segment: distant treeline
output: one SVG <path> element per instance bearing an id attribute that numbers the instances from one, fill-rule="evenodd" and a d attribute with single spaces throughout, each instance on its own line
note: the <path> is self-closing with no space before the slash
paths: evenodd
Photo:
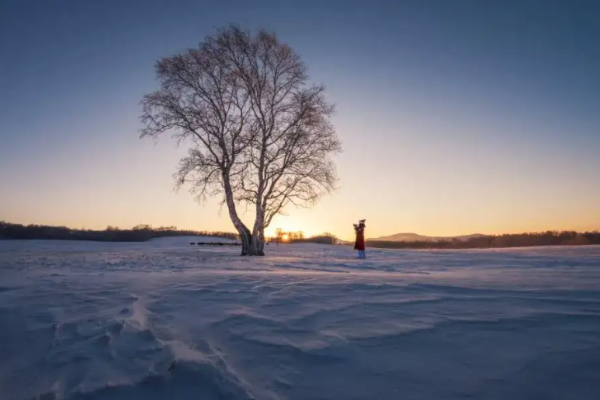
<path id="1" fill-rule="evenodd" d="M 483 236 L 460 240 L 456 239 L 452 240 L 431 242 L 401 242 L 381 241 L 367 240 L 367 247 L 382 248 L 405 249 L 457 249 L 480 248 L 494 248 L 517 247 L 574 245 L 585 245 L 600 244 L 600 231 L 585 232 L 565 231 L 560 232 L 556 231 L 549 231 L 538 233 L 531 233 L 492 235 Z"/>
<path id="2" fill-rule="evenodd" d="M 270 238 L 269 237 L 269 242 L 282 243 L 306 243 L 329 244 L 338 244 L 338 240 L 337 237 L 330 233 L 323 233 L 318 235 L 314 235 L 306 238 L 303 231 L 290 232 L 286 232 L 279 228 L 275 232 L 275 236 Z"/>
<path id="3" fill-rule="evenodd" d="M 160 237 L 191 236 L 204 236 L 238 240 L 237 233 L 185 230 L 179 230 L 174 226 L 154 228 L 149 225 L 140 224 L 130 229 L 122 229 L 110 226 L 103 230 L 74 229 L 62 226 L 30 225 L 17 224 L 0 221 L 0 239 L 22 239 L 79 240 L 113 242 L 141 242 Z M 402 242 L 367 240 L 366 246 L 376 248 L 405 249 L 455 249 L 545 246 L 574 245 L 600 245 L 600 231 L 585 232 L 565 231 L 548 231 L 546 232 L 479 236 L 466 239 L 460 239 L 437 241 L 422 241 Z M 284 232 L 278 230 L 277 235 L 269 240 L 270 242 L 289 243 L 339 244 L 338 239 L 330 233 L 326 233 L 305 238 L 303 232 Z"/>
<path id="4" fill-rule="evenodd" d="M 32 239 L 69 240 L 103 241 L 108 242 L 142 242 L 159 237 L 190 236 L 194 235 L 216 237 L 228 239 L 237 240 L 238 234 L 227 232 L 216 232 L 185 230 L 178 230 L 175 226 L 154 228 L 149 225 L 138 225 L 130 229 L 120 229 L 109 225 L 105 230 L 96 230 L 74 229 L 62 226 L 28 225 L 17 224 L 0 221 L 0 239 L 19 239 L 23 240 Z"/>
<path id="5" fill-rule="evenodd" d="M 323 233 L 325 234 L 315 235 L 307 238 L 301 237 L 303 238 L 292 238 L 291 241 L 293 243 L 309 243 L 326 244 L 331 245 L 338 244 L 338 240 L 337 237 L 329 233 Z"/>

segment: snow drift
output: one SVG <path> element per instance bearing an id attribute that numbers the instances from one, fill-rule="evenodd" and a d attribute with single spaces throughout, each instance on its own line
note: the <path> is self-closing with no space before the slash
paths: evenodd
<path id="1" fill-rule="evenodd" d="M 354 260 L 355 254 L 345 246 L 299 245 L 269 246 L 266 258 L 239 258 L 236 248 L 200 248 L 189 246 L 189 239 L 168 240 L 144 243 L 0 242 L 0 398 L 4 400 L 55 399 L 380 399 L 600 399 L 597 375 L 600 365 L 600 247 L 451 251 L 370 251 L 366 261 Z"/>

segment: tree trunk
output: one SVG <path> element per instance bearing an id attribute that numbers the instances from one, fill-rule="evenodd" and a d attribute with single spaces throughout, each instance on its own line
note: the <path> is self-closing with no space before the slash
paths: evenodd
<path id="1" fill-rule="evenodd" d="M 225 196 L 230 218 L 238 233 L 242 244 L 242 248 L 241 255 L 244 256 L 255 255 L 256 253 L 255 248 L 253 248 L 253 236 L 249 229 L 245 225 L 238 216 L 235 204 L 232 188 L 227 176 L 223 176 Z"/>
<path id="2" fill-rule="evenodd" d="M 264 235 L 258 234 L 254 235 L 254 234 L 251 235 L 250 246 L 250 250 L 248 255 L 259 256 L 264 256 Z"/>
<path id="3" fill-rule="evenodd" d="M 251 233 L 248 229 L 244 227 L 246 229 L 242 229 L 242 231 L 238 231 L 242 245 L 242 250 L 240 255 L 243 256 L 253 255 L 251 251 L 251 247 L 252 237 Z"/>
<path id="4" fill-rule="evenodd" d="M 251 250 L 252 254 L 250 255 L 264 256 L 264 210 L 263 212 L 260 202 L 257 206 L 256 217 L 252 233 L 252 241 Z"/>
<path id="5" fill-rule="evenodd" d="M 259 242 L 258 255 L 264 256 L 265 237 L 264 234 L 264 227 L 261 227 L 260 231 L 259 229 Z"/>
<path id="6" fill-rule="evenodd" d="M 257 219 L 254 224 L 253 231 L 250 231 L 238 216 L 235 204 L 233 193 L 230 182 L 227 176 L 223 175 L 223 179 L 226 202 L 231 220 L 237 231 L 240 236 L 242 247 L 241 256 L 264 256 L 264 213 L 261 208 L 257 214 Z"/>

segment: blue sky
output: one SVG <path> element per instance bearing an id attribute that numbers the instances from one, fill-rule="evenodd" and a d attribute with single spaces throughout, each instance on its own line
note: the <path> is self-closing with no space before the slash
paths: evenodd
<path id="1" fill-rule="evenodd" d="M 315 233 L 330 231 L 343 237 L 352 236 L 351 223 L 360 218 L 368 218 L 369 236 L 411 231 L 432 235 L 511 232 L 552 229 L 600 229 L 600 45 L 600 1 L 515 1 L 440 0 L 382 1 L 78 1 L 4 0 L 0 5 L 0 218 L 12 222 L 61 224 L 77 227 L 103 228 L 107 225 L 132 226 L 139 223 L 201 229 L 233 229 L 226 214 L 215 199 L 199 206 L 187 192 L 174 193 L 172 175 L 185 148 L 178 148 L 167 136 L 156 143 L 138 138 L 141 97 L 157 88 L 153 68 L 155 60 L 197 45 L 213 28 L 231 23 L 274 31 L 303 57 L 314 81 L 326 83 L 329 99 L 337 105 L 335 124 L 345 152 L 337 158 L 341 189 L 312 210 L 290 210 L 272 226 Z"/>

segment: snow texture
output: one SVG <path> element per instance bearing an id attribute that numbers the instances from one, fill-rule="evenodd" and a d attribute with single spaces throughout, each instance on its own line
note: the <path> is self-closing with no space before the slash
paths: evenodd
<path id="1" fill-rule="evenodd" d="M 368 260 L 356 260 L 356 253 L 346 246 L 296 245 L 267 246 L 267 258 L 238 258 L 239 247 L 190 247 L 190 238 L 170 238 L 135 244 L 34 241 L 0 241 L 0 400 L 112 399 L 117 400 L 176 399 L 509 399 L 513 400 L 600 399 L 600 247 L 537 248 L 501 250 L 443 251 L 368 250 Z"/>

